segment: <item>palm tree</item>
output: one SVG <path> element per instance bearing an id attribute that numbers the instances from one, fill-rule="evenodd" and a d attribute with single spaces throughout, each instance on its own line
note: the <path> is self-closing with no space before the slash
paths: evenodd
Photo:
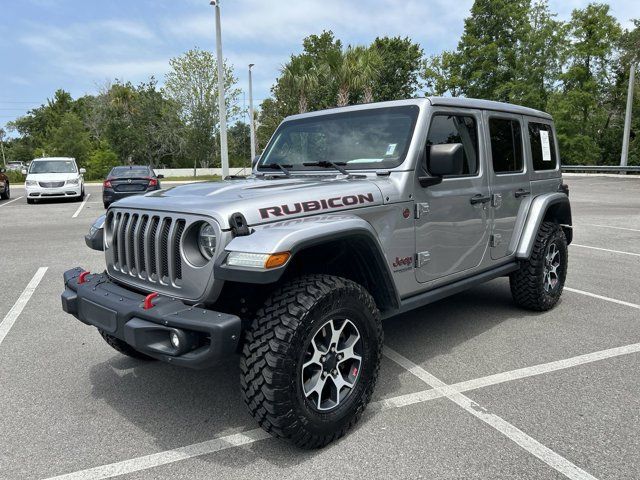
<path id="1" fill-rule="evenodd" d="M 380 74 L 380 69 L 382 60 L 378 52 L 373 47 L 367 47 L 359 46 L 354 49 L 354 53 L 356 57 L 356 61 L 357 75 L 360 77 L 357 83 L 363 88 L 363 99 L 364 103 L 370 103 L 374 101 L 373 92 L 374 85 Z"/>
<path id="2" fill-rule="evenodd" d="M 356 48 L 349 46 L 344 52 L 338 51 L 332 51 L 327 54 L 326 59 L 326 63 L 323 67 L 323 71 L 326 75 L 331 77 L 338 85 L 338 91 L 337 106 L 345 106 L 349 104 L 350 93 L 360 87 L 361 76 L 358 75 L 357 60 L 357 53 Z"/>
<path id="3" fill-rule="evenodd" d="M 298 105 L 299 113 L 305 113 L 308 109 L 308 96 L 310 91 L 318 85 L 319 79 L 318 68 L 310 63 L 306 58 L 300 56 L 296 57 L 292 56 L 291 61 L 281 69 L 283 86 L 293 92 L 298 98 Z"/>

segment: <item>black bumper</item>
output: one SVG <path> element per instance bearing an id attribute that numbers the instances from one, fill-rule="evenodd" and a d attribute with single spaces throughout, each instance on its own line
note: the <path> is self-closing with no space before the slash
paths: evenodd
<path id="1" fill-rule="evenodd" d="M 205 368 L 214 365 L 222 359 L 236 352 L 241 333 L 241 320 L 237 316 L 187 305 L 175 298 L 160 295 L 153 300 L 154 307 L 144 310 L 143 305 L 145 296 L 122 287 L 111 281 L 106 274 L 91 274 L 86 276 L 82 284 L 78 283 L 81 267 L 64 272 L 65 290 L 61 296 L 63 310 L 73 315 L 85 324 L 94 326 L 119 339 L 124 341 L 138 351 L 162 361 L 191 368 Z M 181 340 L 179 349 L 174 348 L 169 339 L 170 332 L 175 332 Z"/>

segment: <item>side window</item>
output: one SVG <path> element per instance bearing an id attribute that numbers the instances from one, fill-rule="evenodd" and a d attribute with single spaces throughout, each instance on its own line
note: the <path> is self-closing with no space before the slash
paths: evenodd
<path id="1" fill-rule="evenodd" d="M 555 170 L 557 163 L 556 152 L 552 129 L 550 125 L 530 122 L 528 128 L 534 170 Z"/>
<path id="2" fill-rule="evenodd" d="M 492 158 L 493 168 L 495 173 L 506 173 L 519 172 L 523 170 L 522 134 L 519 121 L 510 119 L 490 118 L 489 124 Z"/>
<path id="3" fill-rule="evenodd" d="M 432 145 L 459 143 L 463 145 L 464 158 L 463 175 L 475 175 L 478 171 L 478 138 L 476 121 L 473 116 L 457 115 L 436 114 L 432 119 L 427 139 L 426 162 L 427 171 L 429 171 L 429 147 Z"/>

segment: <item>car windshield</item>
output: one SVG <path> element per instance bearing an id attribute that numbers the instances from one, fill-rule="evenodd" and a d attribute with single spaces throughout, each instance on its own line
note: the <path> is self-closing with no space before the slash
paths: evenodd
<path id="1" fill-rule="evenodd" d="M 149 167 L 115 167 L 110 171 L 109 177 L 114 178 L 124 178 L 147 177 L 152 176 Z"/>
<path id="2" fill-rule="evenodd" d="M 77 169 L 74 161 L 70 160 L 40 160 L 32 162 L 29 171 L 31 174 L 54 173 L 76 173 Z"/>
<path id="3" fill-rule="evenodd" d="M 332 162 L 342 165 L 347 169 L 382 169 L 396 167 L 404 161 L 411 141 L 419 110 L 415 105 L 361 110 L 315 116 L 285 122 L 278 129 L 261 157 L 258 168 L 270 169 L 269 165 L 278 164 L 294 170 L 317 170 L 318 166 L 304 165 L 305 163 Z"/>

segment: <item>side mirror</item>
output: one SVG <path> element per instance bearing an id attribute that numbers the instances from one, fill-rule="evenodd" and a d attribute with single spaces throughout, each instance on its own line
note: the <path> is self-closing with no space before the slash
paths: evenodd
<path id="1" fill-rule="evenodd" d="M 157 177 L 155 178 L 159 179 L 163 179 L 165 178 L 163 174 L 159 174 L 155 176 Z"/>
<path id="2" fill-rule="evenodd" d="M 255 168 L 260 159 L 260 155 L 256 155 L 252 160 L 252 168 Z"/>
<path id="3" fill-rule="evenodd" d="M 84 168 L 80 168 L 79 170 L 80 174 L 84 174 L 86 173 L 86 169 Z"/>
<path id="4" fill-rule="evenodd" d="M 23 168 L 21 171 L 22 175 L 27 175 L 27 169 Z"/>
<path id="5" fill-rule="evenodd" d="M 431 145 L 428 152 L 428 169 L 432 176 L 427 176 L 419 177 L 419 183 L 424 187 L 438 184 L 442 182 L 443 177 L 453 175 L 462 175 L 463 171 L 464 159 L 463 145 L 459 143 Z"/>

